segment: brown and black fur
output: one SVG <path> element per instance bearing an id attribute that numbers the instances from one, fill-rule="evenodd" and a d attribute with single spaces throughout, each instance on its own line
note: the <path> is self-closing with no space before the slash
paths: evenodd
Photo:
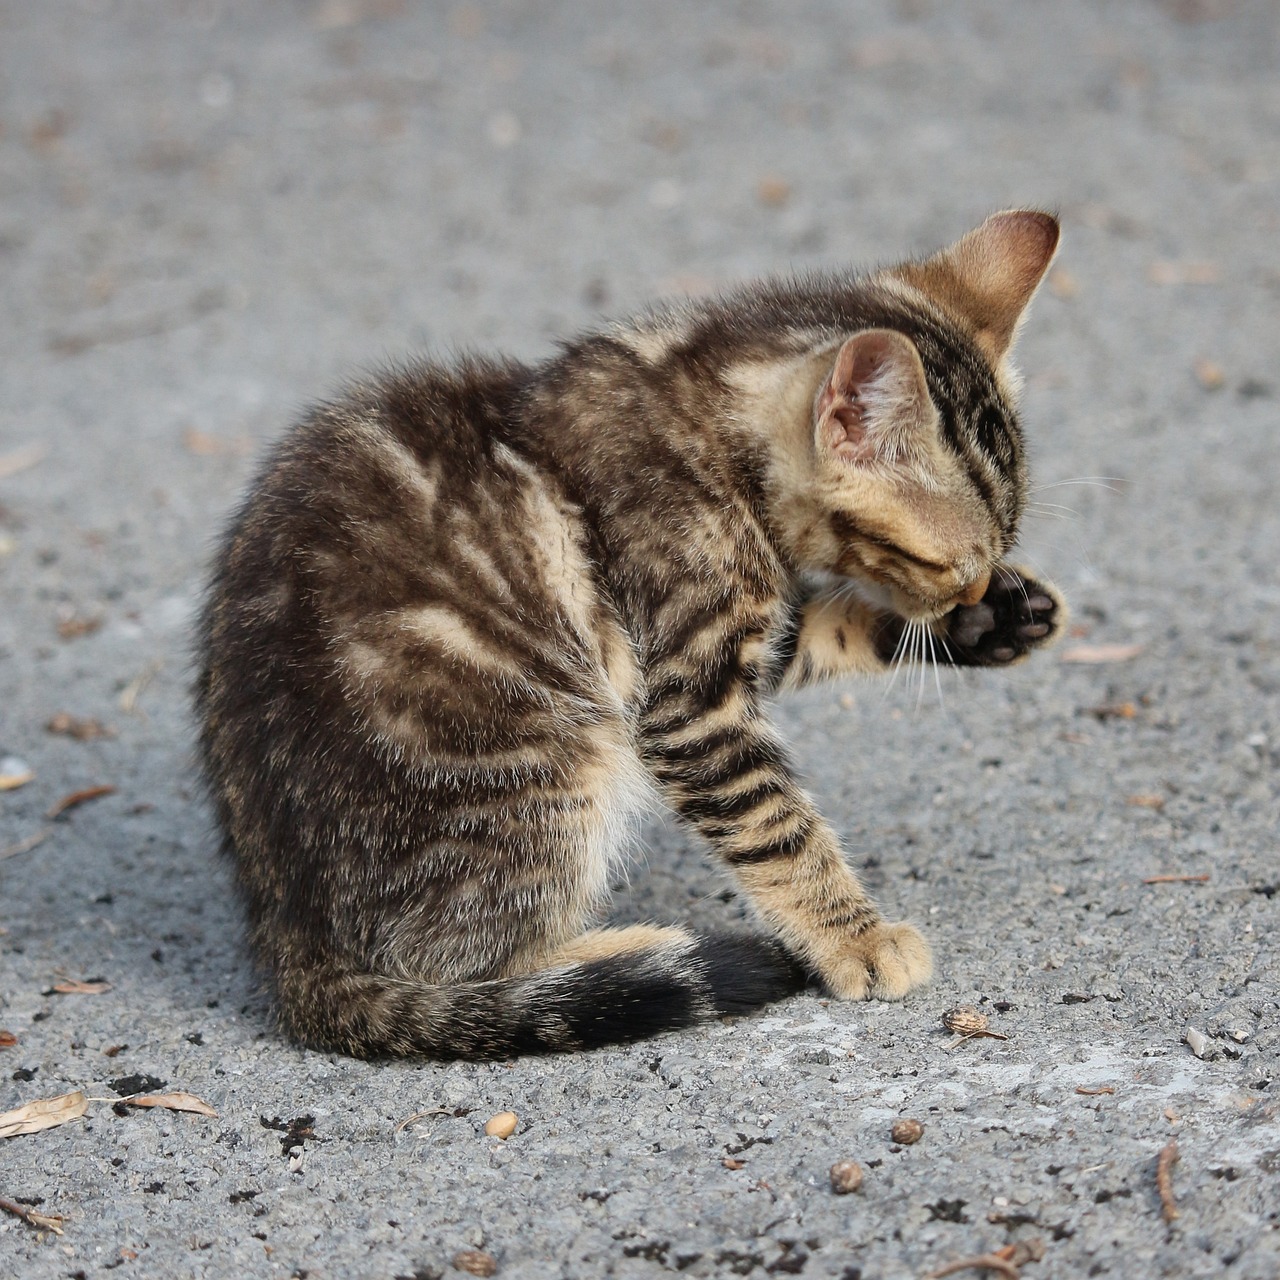
<path id="1" fill-rule="evenodd" d="M 770 694 L 817 679 L 885 669 L 911 635 L 934 639 L 940 661 L 1000 666 L 1050 638 L 1062 620 L 1056 593 L 1005 564 L 1026 496 L 1022 444 L 1005 357 L 1018 321 L 1058 242 L 1048 214 L 998 214 L 940 256 L 867 277 L 820 277 L 766 284 L 579 338 L 539 367 L 468 359 L 451 367 L 415 364 L 360 384 L 310 413 L 274 452 L 234 521 L 218 560 L 202 624 L 198 703 L 205 770 L 250 913 L 256 950 L 273 974 L 285 1028 L 301 1041 L 360 1055 L 492 1056 L 622 1042 L 769 1002 L 816 976 L 836 995 L 898 997 L 930 975 L 929 950 L 911 925 L 886 923 L 847 865 L 836 837 L 800 785 L 767 713 Z M 639 815 L 654 794 L 702 835 L 770 935 L 695 936 L 678 927 L 594 928 Z"/>

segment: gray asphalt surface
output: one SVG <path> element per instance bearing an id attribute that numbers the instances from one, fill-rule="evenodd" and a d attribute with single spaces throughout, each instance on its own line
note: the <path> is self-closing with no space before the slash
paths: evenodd
<path id="1" fill-rule="evenodd" d="M 81 1121 L 0 1142 L 0 1196 L 64 1220 L 60 1237 L 0 1212 L 0 1276 L 431 1277 L 464 1248 L 484 1249 L 504 1276 L 913 1277 L 1017 1241 L 1044 1242 L 1026 1277 L 1273 1277 L 1280 1271 L 1279 586 L 1280 18 L 1269 0 L 866 2 L 423 5 L 385 0 L 252 3 L 4 0 L 0 23 L 0 755 L 35 778 L 0 795 L 0 1029 L 0 1110 L 80 1088 L 93 1100 Z M 494 347 L 536 357 L 559 335 L 655 296 L 813 264 L 872 263 L 947 243 L 993 209 L 1024 202 L 1061 209 L 1065 250 L 1024 331 L 1025 411 L 1045 513 L 1026 528 L 1027 559 L 1067 591 L 1077 625 L 1063 648 L 1012 673 L 920 683 L 821 689 L 779 709 L 809 779 L 887 910 L 922 922 L 937 954 L 937 981 L 901 1005 L 840 1005 L 808 994 L 754 1017 L 613 1052 L 497 1065 L 366 1064 L 290 1048 L 275 1032 L 192 772 L 187 628 L 211 543 L 265 442 L 347 372 L 407 350 Z M 739 909 L 687 835 L 657 822 L 618 906 L 619 917 L 731 922 Z M 218 1118 L 111 1108 L 116 1092 L 161 1085 L 205 1098 Z M 957 1002 L 978 1004 L 1007 1037 L 951 1045 L 939 1015 Z M 1176 1222 L 1162 1220 L 1155 1157 L 1176 1136 Z M 841 1157 L 864 1165 L 862 1192 L 833 1196 L 826 1170 Z M 46 729 L 58 714 L 100 721 L 113 735 L 85 741 Z M 521 1120 L 509 1142 L 483 1136 L 485 1119 L 510 1108 Z M 903 1115 L 925 1124 L 921 1142 L 897 1148 L 888 1130 Z M 96 785 L 116 790 L 49 819 L 59 798 Z M 60 980 L 108 981 L 103 994 L 47 995 Z"/>

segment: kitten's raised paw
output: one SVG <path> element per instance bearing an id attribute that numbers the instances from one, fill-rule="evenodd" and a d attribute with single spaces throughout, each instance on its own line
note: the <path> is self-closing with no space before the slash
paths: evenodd
<path id="1" fill-rule="evenodd" d="M 1001 565 L 993 574 L 987 592 L 978 604 L 957 606 L 944 620 L 946 644 L 953 659 L 958 665 L 1007 665 L 1025 656 L 1031 649 L 1051 642 L 1061 629 L 1065 609 L 1056 590 L 1013 566 Z"/>
<path id="2" fill-rule="evenodd" d="M 886 923 L 872 926 L 847 940 L 832 963 L 824 967 L 823 980 L 834 995 L 847 999 L 900 999 L 912 988 L 928 981 L 932 973 L 932 960 L 928 944 L 914 927 L 905 923 Z"/>

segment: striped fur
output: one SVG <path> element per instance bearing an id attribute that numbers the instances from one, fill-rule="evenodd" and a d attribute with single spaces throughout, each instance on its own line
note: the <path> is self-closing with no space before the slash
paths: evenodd
<path id="1" fill-rule="evenodd" d="M 197 696 L 204 764 L 227 848 L 235 860 L 259 955 L 273 974 L 285 1028 L 300 1041 L 353 1053 L 486 1057 L 630 1040 L 777 999 L 815 975 L 840 997 L 899 997 L 930 974 L 929 950 L 915 928 L 882 919 L 796 776 L 767 712 L 770 694 L 814 680 L 884 669 L 911 621 L 931 627 L 958 662 L 1000 666 L 1052 637 L 1062 615 L 1055 592 L 1004 564 L 1027 492 L 1006 348 L 1057 241 L 1048 214 L 999 214 L 942 255 L 868 277 L 816 277 L 757 285 L 722 299 L 661 311 L 573 342 L 541 366 L 485 361 L 408 366 L 358 384 L 310 413 L 272 454 L 227 533 L 203 615 Z M 644 809 L 659 800 L 700 833 L 772 936 L 697 937 L 678 927 L 595 928 Z"/>

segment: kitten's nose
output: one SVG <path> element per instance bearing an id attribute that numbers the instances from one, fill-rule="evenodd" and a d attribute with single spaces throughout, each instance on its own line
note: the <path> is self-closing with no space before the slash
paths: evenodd
<path id="1" fill-rule="evenodd" d="M 988 570 L 979 578 L 974 580 L 957 598 L 960 603 L 966 605 L 974 605 L 980 602 L 987 592 L 991 576 Z"/>

